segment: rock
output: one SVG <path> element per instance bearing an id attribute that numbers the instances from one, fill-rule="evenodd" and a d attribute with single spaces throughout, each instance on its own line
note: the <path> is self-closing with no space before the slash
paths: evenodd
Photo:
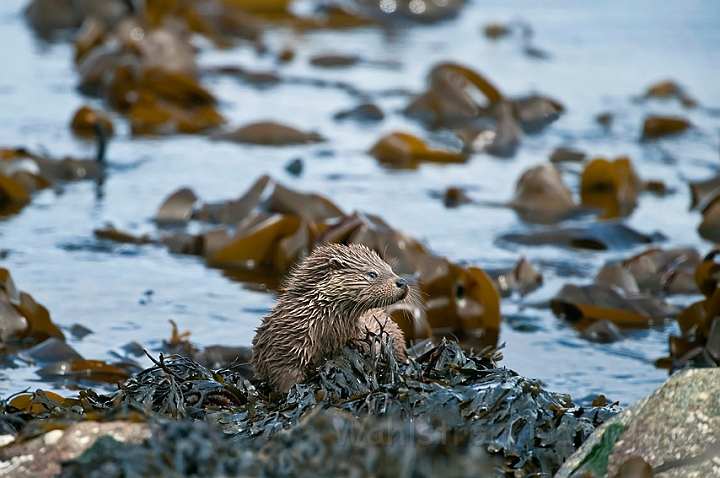
<path id="1" fill-rule="evenodd" d="M 633 456 L 640 455 L 656 470 L 661 468 L 668 470 L 655 474 L 659 478 L 698 476 L 716 477 L 720 475 L 720 466 L 715 458 L 720 449 L 716 443 L 717 431 L 720 425 L 720 373 L 717 369 L 699 369 L 683 372 L 673 377 L 651 395 L 615 446 L 609 460 L 608 470 L 611 475 L 617 467 Z"/>
<path id="2" fill-rule="evenodd" d="M 85 421 L 73 425 L 64 430 L 58 429 L 52 430 L 34 439 L 15 445 L 10 444 L 0 452 L 0 476 L 27 477 L 40 478 L 53 477 L 61 473 L 61 463 L 75 459 L 92 446 L 101 436 L 108 435 L 119 442 L 139 443 L 151 436 L 149 426 L 145 423 L 127 422 L 123 421 L 107 422 Z"/>
<path id="3" fill-rule="evenodd" d="M 716 368 L 683 371 L 675 375 L 649 396 L 607 422 L 600 428 L 571 456 L 557 473 L 554 478 L 569 478 L 585 476 L 590 469 L 599 477 L 626 476 L 619 473 L 624 466 L 640 458 L 649 464 L 654 478 L 709 477 L 720 477 L 720 447 L 717 441 L 717 431 L 720 427 L 720 371 Z M 610 432 L 624 429 L 616 440 L 608 440 L 606 436 Z M 604 444 L 612 447 L 603 449 Z"/>

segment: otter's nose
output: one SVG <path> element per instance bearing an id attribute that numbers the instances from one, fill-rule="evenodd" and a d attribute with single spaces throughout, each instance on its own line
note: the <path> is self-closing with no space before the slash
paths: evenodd
<path id="1" fill-rule="evenodd" d="M 398 278 L 396 281 L 396 286 L 399 288 L 403 289 L 407 289 L 408 285 L 406 279 L 402 278 Z"/>

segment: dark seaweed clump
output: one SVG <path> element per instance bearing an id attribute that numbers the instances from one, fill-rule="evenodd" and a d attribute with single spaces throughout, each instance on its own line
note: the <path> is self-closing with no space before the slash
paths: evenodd
<path id="1" fill-rule="evenodd" d="M 497 367 L 490 358 L 464 353 L 456 343 L 445 341 L 407 365 L 396 360 L 389 343 L 373 337 L 369 356 L 349 346 L 317 370 L 306 383 L 297 385 L 285 396 L 269 392 L 261 382 L 257 387 L 229 368 L 213 372 L 186 357 L 173 356 L 129 379 L 114 396 L 108 397 L 86 392 L 61 404 L 55 403 L 31 421 L 36 431 L 49 429 L 53 423 L 84 419 L 144 419 L 151 423 L 152 437 L 140 444 L 126 444 L 104 437 L 77 459 L 64 465 L 64 477 L 201 476 L 524 476 L 534 473 L 550 477 L 598 425 L 618 411 L 612 407 L 574 407 L 569 396 L 544 391 L 536 381 L 528 380 L 507 369 Z"/>

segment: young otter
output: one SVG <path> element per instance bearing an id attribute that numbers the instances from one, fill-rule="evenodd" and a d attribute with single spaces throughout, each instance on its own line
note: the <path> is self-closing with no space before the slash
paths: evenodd
<path id="1" fill-rule="evenodd" d="M 405 360 L 404 339 L 402 332 L 382 308 L 404 299 L 409 291 L 407 281 L 393 273 L 391 267 L 372 250 L 362 245 L 327 244 L 316 249 L 290 274 L 283 293 L 257 330 L 252 345 L 253 355 L 252 362 L 257 378 L 265 380 L 274 388 L 286 393 L 293 384 L 300 382 L 307 366 L 319 364 L 322 359 L 330 357 L 342 348 L 350 338 L 366 336 L 365 327 L 375 333 L 379 332 L 381 324 L 394 339 L 396 353 Z"/>

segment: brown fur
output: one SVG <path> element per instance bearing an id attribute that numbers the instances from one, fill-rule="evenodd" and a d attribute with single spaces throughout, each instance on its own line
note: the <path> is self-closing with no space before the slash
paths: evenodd
<path id="1" fill-rule="evenodd" d="M 382 332 L 386 333 L 393 338 L 393 347 L 396 357 L 406 363 L 407 359 L 404 333 L 386 311 L 385 309 L 373 309 L 361 315 L 359 322 L 360 331 L 357 337 L 361 339 L 365 338 L 367 333 L 378 335 Z M 364 352 L 369 353 L 370 349 L 368 343 L 361 340 L 358 344 Z"/>
<path id="2" fill-rule="evenodd" d="M 405 298 L 409 287 L 373 250 L 361 245 L 327 244 L 316 249 L 290 274 L 284 290 L 269 314 L 264 317 L 253 340 L 253 364 L 257 378 L 265 380 L 274 388 L 284 393 L 303 379 L 306 367 L 319 365 L 321 361 L 334 355 L 352 338 L 365 338 L 367 328 L 376 334 L 380 329 L 380 324 L 384 324 L 384 330 L 393 336 L 395 349 L 401 359 L 405 359 L 404 335 L 383 308 Z"/>

